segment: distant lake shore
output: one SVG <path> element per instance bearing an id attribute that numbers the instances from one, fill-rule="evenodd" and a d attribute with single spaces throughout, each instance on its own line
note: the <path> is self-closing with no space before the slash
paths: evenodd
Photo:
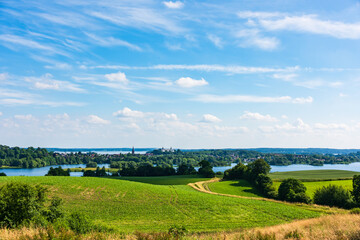
<path id="1" fill-rule="evenodd" d="M 355 162 L 348 164 L 325 164 L 322 166 L 315 166 L 304 164 L 295 164 L 284 166 L 277 166 L 271 165 L 271 172 L 286 172 L 291 171 L 314 170 L 344 170 L 351 171 L 360 172 L 360 162 Z M 38 168 L 1 168 L 0 171 L 5 173 L 9 176 L 44 176 L 49 171 L 50 167 L 56 167 L 60 166 L 65 169 L 66 168 L 81 168 L 85 169 L 87 164 L 76 164 L 74 165 L 57 165 L 49 166 Z M 214 172 L 223 172 L 231 168 L 237 164 L 232 162 L 231 166 L 221 166 L 213 167 Z M 81 172 L 71 172 L 71 176 L 79 177 L 84 174 Z M 102 167 L 109 168 L 109 164 L 97 164 L 101 169 Z"/>

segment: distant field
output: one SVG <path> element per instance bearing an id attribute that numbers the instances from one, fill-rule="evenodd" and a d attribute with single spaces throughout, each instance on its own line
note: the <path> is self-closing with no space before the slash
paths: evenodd
<path id="1" fill-rule="evenodd" d="M 201 178 L 197 175 L 175 175 L 173 176 L 169 176 L 149 177 L 116 177 L 115 179 L 132 181 L 146 183 L 158 185 L 187 185 L 188 183 L 192 183 L 200 181 L 205 181 L 210 179 L 208 178 Z"/>
<path id="2" fill-rule="evenodd" d="M 235 181 L 228 181 L 214 182 L 209 184 L 208 186 L 211 191 L 219 193 L 235 195 L 239 196 L 254 197 L 263 197 L 260 192 L 251 185 L 248 181 L 244 180 L 237 180 Z"/>
<path id="3" fill-rule="evenodd" d="M 64 208 L 66 212 L 77 211 L 85 213 L 97 224 L 112 229 L 117 232 L 129 233 L 136 230 L 145 231 L 167 231 L 171 225 L 184 225 L 188 230 L 197 232 L 208 231 L 217 231 L 276 225 L 298 219 L 310 218 L 320 216 L 324 210 L 320 208 L 299 205 L 291 205 L 267 201 L 236 198 L 215 195 L 199 192 L 186 185 L 154 185 L 108 178 L 40 177 L 1 177 L 0 184 L 17 181 L 32 184 L 40 184 L 47 187 L 52 195 L 56 195 L 64 199 Z"/>
<path id="4" fill-rule="evenodd" d="M 309 170 L 305 171 L 300 171 L 280 172 L 270 173 L 269 175 L 274 181 L 278 180 L 282 180 L 288 178 L 294 178 L 303 180 L 307 181 L 318 180 L 327 180 L 334 179 L 332 180 L 343 179 L 352 179 L 353 175 L 357 175 L 360 174 L 360 172 L 349 171 L 343 170 Z"/>
<path id="5" fill-rule="evenodd" d="M 333 181 L 323 181 L 307 182 L 303 182 L 307 189 L 307 194 L 312 198 L 315 191 L 315 190 L 324 186 L 333 185 L 343 186 L 345 188 L 349 190 L 351 190 L 353 189 L 352 184 L 352 180 L 337 180 Z M 281 182 L 274 182 L 274 185 L 277 190 L 281 183 Z"/>

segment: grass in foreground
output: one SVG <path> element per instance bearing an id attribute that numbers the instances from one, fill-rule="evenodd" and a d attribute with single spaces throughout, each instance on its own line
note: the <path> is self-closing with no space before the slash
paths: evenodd
<path id="1" fill-rule="evenodd" d="M 275 181 L 280 181 L 288 178 L 292 178 L 299 179 L 303 181 L 313 181 L 330 180 L 351 179 L 355 175 L 356 175 L 360 174 L 360 172 L 349 171 L 343 170 L 308 170 L 304 171 L 300 171 L 280 172 L 270 173 L 269 176 Z"/>
<path id="2" fill-rule="evenodd" d="M 229 232 L 203 233 L 188 234 L 180 239 L 187 240 L 224 240 L 263 240 L 267 239 L 272 240 L 295 239 L 300 239 L 317 240 L 321 239 L 334 240 L 354 240 L 360 238 L 360 215 L 346 214 L 323 216 L 318 218 L 312 219 L 301 220 L 289 223 L 274 226 Z M 113 240 L 124 239 L 128 240 L 147 239 L 171 239 L 162 237 L 162 236 L 166 236 L 166 233 L 149 233 L 121 235 L 114 233 L 91 233 L 87 235 L 77 237 L 73 239 L 85 240 L 96 239 Z M 0 235 L 2 240 L 27 239 L 35 239 L 35 237 L 47 232 L 47 230 L 30 228 L 25 228 L 17 230 L 0 229 Z M 69 234 L 66 236 L 74 236 Z M 62 233 L 63 236 L 67 234 Z"/>
<path id="3" fill-rule="evenodd" d="M 208 186 L 210 190 L 210 191 L 218 193 L 235 195 L 239 196 L 252 197 L 263 197 L 262 194 L 247 181 L 245 180 L 239 180 L 233 181 L 223 181 L 210 183 Z"/>
<path id="4" fill-rule="evenodd" d="M 310 210 L 307 206 L 286 204 L 259 200 L 244 199 L 214 195 L 199 192 L 186 185 L 154 185 L 108 178 L 43 177 L 5 177 L 0 179 L 0 185 L 14 181 L 23 182 L 31 184 L 40 184 L 47 187 L 52 195 L 56 195 L 64 199 L 64 208 L 66 212 L 78 211 L 89 215 L 93 222 L 98 225 L 116 232 L 130 233 L 136 230 L 143 231 L 166 231 L 173 225 L 179 225 L 184 226 L 192 232 L 217 231 L 258 227 L 281 224 L 298 219 L 317 217 L 324 213 L 323 209 L 314 207 Z"/>

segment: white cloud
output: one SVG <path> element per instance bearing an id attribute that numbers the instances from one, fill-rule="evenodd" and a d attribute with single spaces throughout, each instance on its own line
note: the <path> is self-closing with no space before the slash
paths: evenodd
<path id="1" fill-rule="evenodd" d="M 183 8 L 184 4 L 183 2 L 179 1 L 163 1 L 163 3 L 167 8 L 174 9 L 179 9 Z"/>
<path id="2" fill-rule="evenodd" d="M 348 125 L 344 124 L 331 123 L 327 124 L 319 123 L 317 123 L 313 126 L 317 129 L 328 130 L 348 130 L 351 128 Z"/>
<path id="3" fill-rule="evenodd" d="M 141 51 L 142 51 L 141 47 L 123 40 L 114 38 L 112 37 L 100 37 L 93 34 L 87 33 L 85 33 L 87 36 L 93 40 L 94 40 L 94 43 L 98 45 L 108 47 L 121 46 L 126 47 L 132 50 Z"/>
<path id="4" fill-rule="evenodd" d="M 178 86 L 186 88 L 190 88 L 195 87 L 208 85 L 208 82 L 204 79 L 203 78 L 199 80 L 193 79 L 189 77 L 182 77 L 175 81 L 175 82 Z"/>
<path id="5" fill-rule="evenodd" d="M 159 65 L 155 65 L 146 67 L 142 66 L 135 66 L 113 65 L 103 65 L 88 67 L 92 69 L 96 68 L 105 69 L 120 69 L 143 70 L 188 70 L 195 71 L 218 72 L 222 72 L 234 74 L 248 74 L 269 73 L 290 72 L 299 71 L 300 69 L 298 66 L 282 68 L 255 67 L 251 67 L 235 65 L 231 65 L 227 66 L 223 65 L 210 65 L 206 64 L 196 65 L 187 65 L 161 64 Z"/>
<path id="6" fill-rule="evenodd" d="M 112 82 L 117 82 L 123 84 L 128 84 L 129 82 L 129 81 L 126 77 L 125 73 L 119 72 L 118 73 L 114 73 L 108 74 L 105 75 L 105 78 Z"/>
<path id="7" fill-rule="evenodd" d="M 54 63 L 54 65 L 46 65 L 45 68 L 48 69 L 64 70 L 71 70 L 72 68 L 72 66 L 66 63 L 63 63 L 58 62 Z"/>
<path id="8" fill-rule="evenodd" d="M 246 111 L 240 118 L 240 119 L 255 120 L 264 121 L 273 122 L 277 121 L 277 119 L 268 114 L 267 115 L 263 115 L 259 113 L 254 113 Z"/>
<path id="9" fill-rule="evenodd" d="M 266 18 L 270 18 L 282 16 L 283 14 L 276 12 L 263 12 L 245 11 L 241 11 L 237 13 L 237 16 L 240 18 L 259 18 L 261 19 Z"/>
<path id="10" fill-rule="evenodd" d="M 96 115 L 89 115 L 87 118 L 87 122 L 93 124 L 110 124 L 110 121 L 103 119 Z"/>
<path id="11" fill-rule="evenodd" d="M 36 118 L 30 114 L 26 114 L 28 115 L 14 115 L 14 118 L 20 120 L 30 121 L 31 120 L 35 120 Z"/>
<path id="12" fill-rule="evenodd" d="M 9 76 L 8 73 L 1 73 L 0 76 L 0 81 L 4 81 L 8 80 Z"/>
<path id="13" fill-rule="evenodd" d="M 360 22 L 352 23 L 347 23 L 339 21 L 324 20 L 320 19 L 317 15 L 303 15 L 297 16 L 284 13 L 272 12 L 256 12 L 248 11 L 246 12 L 239 12 L 238 15 L 239 18 L 248 18 L 257 20 L 256 24 L 261 26 L 268 31 L 289 31 L 302 32 L 325 35 L 341 39 L 360 39 Z"/>
<path id="14" fill-rule="evenodd" d="M 303 119 L 298 118 L 294 123 L 290 124 L 291 123 L 286 123 L 282 125 L 277 125 L 274 127 L 278 130 L 287 131 L 289 131 L 306 132 L 311 131 L 311 127 L 302 120 Z"/>
<path id="15" fill-rule="evenodd" d="M 200 95 L 194 98 L 193 100 L 201 102 L 210 103 L 233 103 L 242 102 L 263 103 L 295 103 L 299 104 L 310 103 L 314 102 L 312 97 L 302 98 L 293 98 L 289 96 L 273 97 L 256 96 L 244 95 L 210 95 L 206 94 L 204 95 Z"/>
<path id="16" fill-rule="evenodd" d="M 67 54 L 51 46 L 45 45 L 29 39 L 14 35 L 8 34 L 3 34 L 1 35 L 0 36 L 0 42 L 3 42 L 5 47 L 13 48 L 14 45 L 44 51 L 47 53 L 54 54 L 58 54 L 62 55 L 67 56 Z"/>
<path id="17" fill-rule="evenodd" d="M 4 113 L 0 112 L 0 116 L 4 115 L 2 114 Z"/>
<path id="18" fill-rule="evenodd" d="M 297 98 L 293 99 L 293 101 L 291 102 L 298 104 L 312 103 L 313 102 L 313 98 L 310 96 L 306 98 Z"/>
<path id="19" fill-rule="evenodd" d="M 277 49 L 280 43 L 280 42 L 277 38 L 273 37 L 263 37 L 259 30 L 255 29 L 244 29 L 239 31 L 234 35 L 238 38 L 243 39 L 239 45 L 242 47 L 255 47 L 259 48 L 263 50 L 273 50 Z"/>
<path id="20" fill-rule="evenodd" d="M 204 122 L 210 123 L 221 122 L 221 121 L 222 120 L 217 117 L 213 115 L 209 114 L 204 114 L 201 121 Z"/>
<path id="21" fill-rule="evenodd" d="M 44 90 L 55 90 L 59 91 L 80 92 L 85 92 L 85 90 L 81 88 L 77 85 L 70 82 L 65 81 L 55 80 L 51 74 L 48 73 L 40 77 L 25 77 L 25 81 L 30 82 L 32 83 L 34 88 Z"/>
<path id="22" fill-rule="evenodd" d="M 0 104 L 13 106 L 14 105 L 37 105 L 54 107 L 65 106 L 82 106 L 86 105 L 85 103 L 81 102 L 72 102 L 62 101 L 56 102 L 45 99 L 38 95 L 29 93 L 27 92 L 14 90 L 6 89 L 0 89 Z"/>
<path id="23" fill-rule="evenodd" d="M 112 114 L 116 117 L 121 118 L 141 118 L 145 116 L 146 115 L 142 112 L 134 110 L 129 109 L 131 108 L 124 107 L 123 109 L 118 111 Z"/>
<path id="24" fill-rule="evenodd" d="M 294 73 L 287 74 L 275 73 L 274 75 L 273 73 L 273 78 L 278 79 L 279 79 L 290 82 L 291 81 L 298 76 L 298 74 L 294 74 Z"/>
<path id="25" fill-rule="evenodd" d="M 217 36 L 212 34 L 208 34 L 208 36 L 207 36 L 210 41 L 217 47 L 219 48 L 223 48 L 223 43 L 221 38 Z"/>

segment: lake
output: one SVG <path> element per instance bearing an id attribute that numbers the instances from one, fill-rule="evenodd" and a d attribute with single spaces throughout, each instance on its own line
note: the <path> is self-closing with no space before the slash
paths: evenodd
<path id="1" fill-rule="evenodd" d="M 325 164 L 322 166 L 314 166 L 308 165 L 296 164 L 285 166 L 271 166 L 271 172 L 299 171 L 302 170 L 322 170 L 320 169 L 329 170 L 342 170 L 355 171 L 360 172 L 360 162 L 357 162 L 349 164 Z M 44 176 L 52 166 L 53 168 L 60 166 L 63 168 L 84 168 L 87 166 L 84 164 L 78 164 L 74 165 L 57 165 L 38 168 L 26 169 L 20 168 L 22 169 L 0 169 L 0 172 L 3 172 L 7 174 L 7 176 Z M 214 172 L 223 172 L 226 170 L 231 168 L 237 164 L 233 163 L 232 162 L 231 166 L 223 166 L 213 167 Z M 79 177 L 84 174 L 81 172 L 70 172 L 71 176 Z M 97 164 L 101 168 L 103 167 L 108 168 L 110 164 Z M 194 168 L 197 169 L 199 168 Z"/>

